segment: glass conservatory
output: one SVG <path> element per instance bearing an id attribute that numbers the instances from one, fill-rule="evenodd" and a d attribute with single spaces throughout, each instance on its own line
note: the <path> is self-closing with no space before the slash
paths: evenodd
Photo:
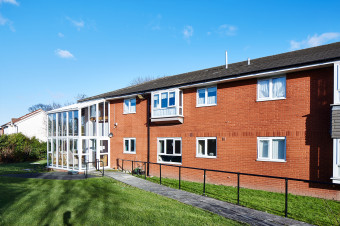
<path id="1" fill-rule="evenodd" d="M 53 110 L 48 113 L 48 125 L 47 160 L 47 164 L 49 168 L 80 171 L 86 169 L 86 162 L 94 162 L 100 159 L 100 166 L 109 167 L 110 162 L 109 117 L 109 103 L 102 100 L 100 101 L 94 101 L 76 104 Z M 95 163 L 90 163 L 89 168 L 95 168 Z"/>

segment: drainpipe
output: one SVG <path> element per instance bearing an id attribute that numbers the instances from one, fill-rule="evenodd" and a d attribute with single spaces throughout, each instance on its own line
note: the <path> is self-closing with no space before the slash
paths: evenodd
<path id="1" fill-rule="evenodd" d="M 150 113 L 150 107 L 151 109 L 150 101 L 151 103 L 150 98 L 152 96 L 145 94 L 147 101 L 147 176 L 150 176 L 149 171 L 150 154 L 150 116 L 151 118 Z"/>

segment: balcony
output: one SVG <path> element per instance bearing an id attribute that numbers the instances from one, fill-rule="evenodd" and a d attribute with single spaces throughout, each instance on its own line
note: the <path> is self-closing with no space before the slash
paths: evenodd
<path id="1" fill-rule="evenodd" d="M 183 94 L 181 90 L 177 89 L 171 89 L 158 91 L 152 93 L 151 122 L 158 123 L 183 123 Z"/>

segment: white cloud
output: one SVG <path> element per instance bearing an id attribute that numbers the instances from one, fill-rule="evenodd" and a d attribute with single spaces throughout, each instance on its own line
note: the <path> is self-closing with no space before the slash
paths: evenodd
<path id="1" fill-rule="evenodd" d="M 61 58 L 67 58 L 71 59 L 74 58 L 73 54 L 71 54 L 68 50 L 64 50 L 58 49 L 56 51 L 55 49 L 55 54 Z"/>
<path id="2" fill-rule="evenodd" d="M 15 0 L 0 0 L 0 4 L 5 3 L 13 4 L 14 5 L 19 6 L 19 3 Z"/>
<path id="3" fill-rule="evenodd" d="M 229 36 L 233 36 L 236 35 L 237 27 L 232 25 L 223 24 L 218 27 L 217 32 L 218 33 L 221 35 Z"/>
<path id="4" fill-rule="evenodd" d="M 72 25 L 73 25 L 79 30 L 85 26 L 85 24 L 83 20 L 78 21 L 74 20 L 69 17 L 66 17 L 66 19 L 70 21 Z"/>
<path id="5" fill-rule="evenodd" d="M 185 28 L 183 30 L 183 34 L 184 38 L 188 40 L 193 36 L 194 30 L 192 26 L 185 26 Z"/>
<path id="6" fill-rule="evenodd" d="M 0 26 L 3 26 L 8 25 L 10 30 L 13 32 L 15 32 L 15 28 L 13 26 L 13 22 L 10 20 L 6 18 L 4 18 L 0 13 Z"/>
<path id="7" fill-rule="evenodd" d="M 324 33 L 320 35 L 315 34 L 314 36 L 308 36 L 307 39 L 300 41 L 291 40 L 290 43 L 290 49 L 293 50 L 304 48 L 313 47 L 317 46 L 322 45 L 330 41 L 339 39 L 340 37 L 340 33 L 338 32 L 327 32 L 329 33 Z"/>
<path id="8" fill-rule="evenodd" d="M 60 32 L 59 31 L 58 36 L 61 38 L 65 37 L 64 36 L 64 34 Z"/>

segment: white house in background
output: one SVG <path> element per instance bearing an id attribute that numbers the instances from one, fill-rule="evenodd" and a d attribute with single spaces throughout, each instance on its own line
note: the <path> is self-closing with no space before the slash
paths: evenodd
<path id="1" fill-rule="evenodd" d="M 0 127 L 0 131 L 1 129 L 0 135 L 3 134 L 7 134 L 22 133 L 26 136 L 30 138 L 34 136 L 41 141 L 47 142 L 47 125 L 46 112 L 41 109 L 38 109 L 19 118 L 14 118 L 9 122 L 1 126 Z"/>

